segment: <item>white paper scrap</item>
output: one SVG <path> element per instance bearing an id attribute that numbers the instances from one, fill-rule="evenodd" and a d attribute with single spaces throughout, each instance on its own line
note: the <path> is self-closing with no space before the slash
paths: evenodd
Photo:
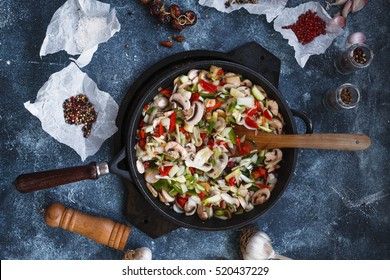
<path id="1" fill-rule="evenodd" d="M 54 138 L 58 141 L 74 149 L 80 156 L 83 162 L 87 157 L 96 153 L 99 149 L 105 140 L 112 136 L 118 129 L 115 123 L 119 107 L 109 93 L 99 90 L 95 82 L 85 73 L 81 71 L 75 63 L 71 62 L 69 66 L 58 72 L 51 75 L 49 79 L 41 88 L 38 92 L 34 104 L 29 101 L 24 103 L 25 108 L 40 119 L 43 130 L 50 134 Z M 64 118 L 63 103 L 66 99 L 79 94 L 84 94 L 94 106 L 97 116 L 96 122 L 93 123 L 91 133 L 88 138 L 84 138 L 82 130 L 82 125 L 77 126 L 66 123 Z"/>
<path id="2" fill-rule="evenodd" d="M 242 8 L 246 9 L 249 13 L 253 14 L 266 15 L 267 22 L 270 22 L 280 14 L 284 8 L 288 0 L 257 0 L 257 4 L 239 4 L 232 2 L 227 8 L 225 4 L 229 0 L 199 0 L 199 4 L 204 6 L 213 7 L 219 11 L 227 13 L 230 13 L 234 11 Z"/>
<path id="3" fill-rule="evenodd" d="M 45 38 L 40 49 L 40 57 L 60 51 L 64 50 L 71 55 L 81 55 L 75 61 L 79 67 L 85 67 L 91 60 L 100 43 L 107 42 L 114 34 L 120 30 L 120 24 L 117 18 L 115 9 L 110 10 L 110 5 L 105 3 L 94 0 L 68 0 L 55 12 L 47 29 Z"/>
<path id="4" fill-rule="evenodd" d="M 322 6 L 317 2 L 311 1 L 292 8 L 287 8 L 274 20 L 274 29 L 282 34 L 283 38 L 287 39 L 289 44 L 295 49 L 295 57 L 299 65 L 303 68 L 311 55 L 320 54 L 324 53 L 331 44 L 335 38 L 343 34 L 344 30 L 334 22 L 330 16 Z M 315 13 L 326 22 L 326 34 L 318 36 L 311 42 L 305 45 L 302 45 L 295 34 L 291 29 L 284 29 L 281 27 L 292 25 L 297 21 L 299 16 L 307 12 L 309 10 Z"/>

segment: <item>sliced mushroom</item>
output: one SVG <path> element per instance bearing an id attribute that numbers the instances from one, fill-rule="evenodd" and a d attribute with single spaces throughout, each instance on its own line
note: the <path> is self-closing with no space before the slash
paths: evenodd
<path id="1" fill-rule="evenodd" d="M 277 134 L 281 134 L 282 133 L 283 125 L 281 121 L 277 118 L 273 118 L 269 123 L 270 126 L 274 128 Z"/>
<path id="2" fill-rule="evenodd" d="M 198 205 L 197 209 L 197 213 L 200 219 L 204 221 L 212 217 L 213 215 L 213 208 L 211 207 L 207 207 L 201 204 L 202 205 Z"/>
<path id="3" fill-rule="evenodd" d="M 211 78 L 217 79 L 221 77 L 221 73 L 224 73 L 221 70 L 223 69 L 214 65 L 213 64 L 210 68 L 210 74 Z"/>
<path id="4" fill-rule="evenodd" d="M 198 147 L 200 147 L 203 143 L 202 139 L 200 135 L 200 131 L 198 127 L 199 126 L 194 126 L 193 130 L 193 134 L 192 134 L 195 146 Z"/>
<path id="5" fill-rule="evenodd" d="M 209 77 L 208 71 L 204 70 L 200 70 L 199 73 L 198 78 L 199 76 L 199 80 L 203 80 L 208 82 L 212 82 L 212 81 Z"/>
<path id="6" fill-rule="evenodd" d="M 235 86 L 231 84 L 225 84 L 222 86 L 218 86 L 217 89 L 218 92 L 222 92 L 224 93 L 228 92 L 233 88 L 235 88 Z"/>
<path id="7" fill-rule="evenodd" d="M 171 156 L 175 158 L 179 158 L 184 159 L 186 158 L 188 154 L 186 149 L 178 143 L 174 141 L 171 141 L 167 143 L 165 147 L 165 152 L 166 152 Z"/>
<path id="8" fill-rule="evenodd" d="M 213 155 L 213 151 L 207 147 L 205 147 L 197 152 L 196 154 L 191 153 L 189 155 L 185 161 L 185 165 L 189 167 L 193 167 L 203 171 L 206 172 L 213 168 L 211 164 L 207 162 L 212 155 Z"/>
<path id="9" fill-rule="evenodd" d="M 145 172 L 145 168 L 143 163 L 139 160 L 136 161 L 136 166 L 139 173 L 142 174 Z"/>
<path id="10" fill-rule="evenodd" d="M 253 85 L 251 81 L 247 79 L 246 79 L 242 81 L 241 84 L 242 86 L 251 87 L 253 86 L 251 85 Z"/>
<path id="11" fill-rule="evenodd" d="M 177 213 L 184 213 L 184 211 L 182 207 L 176 202 L 177 203 L 173 204 L 173 210 Z"/>
<path id="12" fill-rule="evenodd" d="M 267 188 L 262 188 L 258 190 L 253 194 L 253 195 L 251 199 L 251 203 L 254 205 L 259 205 L 265 203 L 270 197 L 271 193 L 269 189 Z"/>
<path id="13" fill-rule="evenodd" d="M 155 101 L 154 101 L 157 107 L 161 109 L 165 109 L 169 104 L 169 102 L 167 98 L 163 96 L 158 97 Z"/>
<path id="14" fill-rule="evenodd" d="M 228 157 L 226 153 L 222 153 L 219 157 L 215 159 L 215 165 L 210 170 L 206 172 L 207 176 L 208 176 L 214 179 L 218 178 L 222 172 L 226 167 L 228 163 Z"/>
<path id="15" fill-rule="evenodd" d="M 175 198 L 169 195 L 167 191 L 164 189 L 162 189 L 161 193 L 164 198 L 166 202 L 171 202 L 175 201 Z"/>
<path id="16" fill-rule="evenodd" d="M 193 69 L 189 71 L 187 75 L 188 75 L 188 76 L 191 81 L 195 80 L 198 76 L 199 74 L 199 70 L 195 69 Z"/>
<path id="17" fill-rule="evenodd" d="M 183 208 L 183 211 L 184 209 L 186 215 L 188 216 L 193 215 L 196 211 L 197 205 L 195 201 L 190 198 L 192 197 L 190 197 L 185 204 Z"/>
<path id="18" fill-rule="evenodd" d="M 152 196 L 156 198 L 157 196 L 158 198 L 158 194 L 157 190 L 153 187 L 153 185 L 147 182 L 146 185 L 148 189 L 152 195 Z"/>
<path id="19" fill-rule="evenodd" d="M 185 146 L 185 148 L 188 154 L 189 153 L 194 153 L 196 152 L 196 148 L 194 144 L 192 143 L 187 143 Z"/>
<path id="20" fill-rule="evenodd" d="M 250 96 L 251 92 L 251 91 L 250 87 L 245 86 L 241 86 L 236 89 L 244 93 L 246 97 L 247 96 Z"/>
<path id="21" fill-rule="evenodd" d="M 218 133 L 222 132 L 226 127 L 227 124 L 225 119 L 221 117 L 219 117 L 218 116 L 217 121 L 214 126 L 214 130 Z"/>
<path id="22" fill-rule="evenodd" d="M 158 169 L 154 169 L 148 168 L 145 172 L 145 178 L 146 182 L 151 183 L 151 184 L 155 183 L 159 180 L 156 176 L 160 174 Z"/>
<path id="23" fill-rule="evenodd" d="M 191 105 L 190 99 L 189 98 L 186 92 L 177 92 L 179 93 L 174 93 L 170 98 L 170 102 L 171 102 L 179 106 L 184 110 L 186 110 L 190 109 Z"/>
<path id="24" fill-rule="evenodd" d="M 273 115 L 276 116 L 277 116 L 279 111 L 279 107 L 277 102 L 273 100 L 269 100 L 268 105 L 268 107 Z"/>
<path id="25" fill-rule="evenodd" d="M 282 160 L 283 153 L 282 152 L 280 149 L 274 149 L 270 152 L 268 152 L 265 154 L 265 158 L 264 163 L 267 165 L 275 165 Z"/>
<path id="26" fill-rule="evenodd" d="M 196 124 L 202 119 L 204 111 L 204 108 L 202 103 L 198 101 L 194 101 L 191 107 L 192 109 L 193 107 L 193 112 L 191 116 L 186 117 L 186 121 L 185 119 L 186 124 L 190 125 L 194 125 Z"/>
<path id="27" fill-rule="evenodd" d="M 225 75 L 224 79 L 223 80 L 224 83 L 228 84 L 232 84 L 233 86 L 238 87 L 241 85 L 241 81 L 240 77 L 236 75 L 232 76 Z"/>

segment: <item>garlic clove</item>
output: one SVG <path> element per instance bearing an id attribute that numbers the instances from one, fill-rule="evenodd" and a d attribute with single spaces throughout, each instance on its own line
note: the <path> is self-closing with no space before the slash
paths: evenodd
<path id="1" fill-rule="evenodd" d="M 346 20 L 345 17 L 341 16 L 337 16 L 332 19 L 332 23 L 336 24 L 337 25 L 342 28 L 344 28 L 346 24 Z"/>
<path id="2" fill-rule="evenodd" d="M 330 6 L 337 6 L 345 4 L 347 1 L 348 0 L 336 0 L 335 2 L 330 4 Z"/>
<path id="3" fill-rule="evenodd" d="M 361 10 L 368 2 L 368 0 L 353 0 L 352 6 L 351 8 L 351 12 L 354 13 Z"/>
<path id="4" fill-rule="evenodd" d="M 350 12 L 352 7 L 353 2 L 351 1 L 353 0 L 348 0 L 345 4 L 343 8 L 341 13 L 344 18 L 346 18 Z"/>
<path id="5" fill-rule="evenodd" d="M 345 47 L 345 48 L 349 48 L 351 45 L 358 44 L 364 44 L 366 40 L 366 36 L 361 32 L 356 32 L 354 33 L 350 34 L 346 42 Z"/>
<path id="6" fill-rule="evenodd" d="M 150 249 L 146 247 L 142 247 L 135 250 L 128 250 L 124 255 L 122 259 L 125 260 L 152 260 L 152 253 Z"/>

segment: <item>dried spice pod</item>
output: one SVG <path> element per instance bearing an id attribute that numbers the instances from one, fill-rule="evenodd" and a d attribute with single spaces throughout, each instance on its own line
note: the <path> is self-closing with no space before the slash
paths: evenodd
<path id="1" fill-rule="evenodd" d="M 196 16 L 195 12 L 194 12 L 190 10 L 189 10 L 184 13 L 186 21 L 185 23 L 187 26 L 191 26 L 195 24 L 196 24 L 197 20 L 197 16 Z"/>
<path id="2" fill-rule="evenodd" d="M 171 4 L 169 7 L 169 12 L 172 16 L 173 18 L 177 18 L 181 16 L 182 13 L 180 8 L 179 6 L 175 4 Z"/>
<path id="3" fill-rule="evenodd" d="M 141 4 L 147 5 L 151 3 L 152 0 L 140 0 Z"/>
<path id="4" fill-rule="evenodd" d="M 181 19 L 175 19 L 171 21 L 171 25 L 172 29 L 174 29 L 176 31 L 181 32 L 185 27 L 185 23 L 183 23 L 179 20 Z"/>
<path id="5" fill-rule="evenodd" d="M 181 42 L 185 41 L 185 37 L 183 36 L 179 36 L 175 35 L 174 37 L 173 35 L 173 40 L 178 41 L 176 42 Z"/>
<path id="6" fill-rule="evenodd" d="M 173 43 L 171 42 L 173 41 L 162 41 L 161 43 L 160 41 L 160 45 L 161 45 L 168 48 L 172 48 Z"/>
<path id="7" fill-rule="evenodd" d="M 150 14 L 156 17 L 160 16 L 161 10 L 163 6 L 161 3 L 162 2 L 155 2 L 157 3 L 152 2 L 149 6 L 149 10 Z"/>
<path id="8" fill-rule="evenodd" d="M 158 21 L 163 24 L 168 24 L 172 21 L 172 17 L 171 14 L 167 13 L 160 13 L 158 17 Z"/>

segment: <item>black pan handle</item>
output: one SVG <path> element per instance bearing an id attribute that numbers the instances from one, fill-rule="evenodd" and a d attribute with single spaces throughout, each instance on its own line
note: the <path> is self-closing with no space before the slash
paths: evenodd
<path id="1" fill-rule="evenodd" d="M 291 111 L 294 117 L 298 117 L 299 118 L 305 123 L 306 129 L 306 134 L 313 134 L 313 125 L 312 121 L 306 114 L 302 112 L 297 110 L 291 109 Z"/>
<path id="2" fill-rule="evenodd" d="M 112 159 L 109 164 L 110 172 L 118 175 L 128 180 L 132 183 L 133 183 L 133 180 L 130 175 L 130 171 L 119 167 L 120 163 L 126 158 L 126 149 L 124 146 L 119 153 Z"/>
<path id="3" fill-rule="evenodd" d="M 101 176 L 109 173 L 108 167 L 107 163 L 100 163 L 92 162 L 86 165 L 45 171 L 25 174 L 22 174 L 17 177 L 13 183 L 16 189 L 20 192 L 24 193 L 47 189 L 61 185 L 67 184 L 75 182 L 89 179 L 96 180 Z"/>

